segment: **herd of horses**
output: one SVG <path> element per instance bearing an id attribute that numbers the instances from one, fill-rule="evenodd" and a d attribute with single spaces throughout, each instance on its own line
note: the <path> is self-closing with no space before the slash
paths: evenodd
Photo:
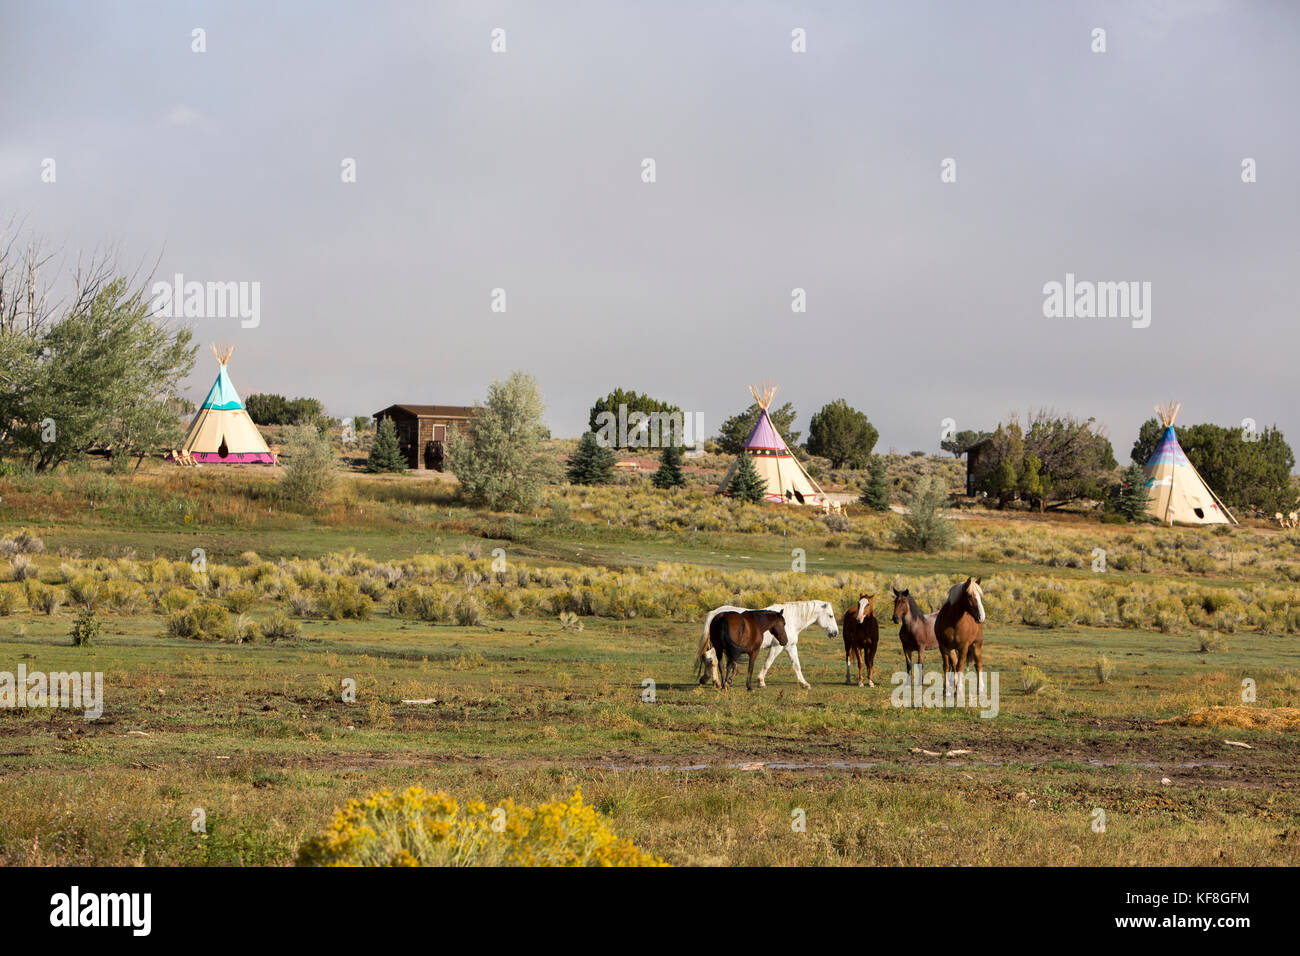
<path id="1" fill-rule="evenodd" d="M 707 615 L 696 657 L 696 669 L 701 684 L 711 679 L 715 687 L 725 690 L 731 685 L 741 655 L 748 657 L 747 691 L 753 689 L 755 664 L 759 651 L 767 647 L 769 654 L 758 674 L 758 686 L 763 688 L 768 671 L 783 651 L 788 654 L 797 682 L 806 689 L 810 686 L 802 674 L 797 647 L 799 632 L 815 622 L 832 638 L 842 633 L 845 651 L 845 683 L 852 684 L 852 663 L 857 663 L 858 686 L 874 686 L 874 661 L 879 641 L 879 625 L 873 604 L 874 594 L 861 594 L 856 604 L 845 610 L 840 624 L 829 601 L 802 601 L 777 604 L 759 610 L 730 606 L 716 608 Z M 921 678 L 925 651 L 938 650 L 943 669 L 945 688 L 951 678 L 961 679 L 969 661 L 974 663 L 978 685 L 983 686 L 982 656 L 983 626 L 985 615 L 980 578 L 969 578 L 953 586 L 939 610 L 926 614 L 907 589 L 894 589 L 893 622 L 900 625 L 899 636 L 910 681 L 913 671 L 913 654 Z"/>

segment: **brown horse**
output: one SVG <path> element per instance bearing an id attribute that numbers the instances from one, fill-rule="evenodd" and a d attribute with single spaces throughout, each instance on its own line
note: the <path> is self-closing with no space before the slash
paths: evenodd
<path id="1" fill-rule="evenodd" d="M 901 624 L 899 635 L 905 657 L 907 672 L 910 679 L 912 672 L 912 654 L 916 653 L 919 675 L 923 680 L 923 655 L 925 650 L 937 649 L 939 645 L 935 632 L 935 621 L 938 613 L 924 614 L 908 589 L 900 590 L 893 588 L 895 602 L 892 621 Z"/>
<path id="2" fill-rule="evenodd" d="M 873 595 L 861 594 L 858 603 L 844 612 L 842 630 L 846 660 L 846 684 L 851 684 L 850 659 L 856 659 L 858 670 L 858 687 L 864 686 L 863 674 L 864 654 L 866 667 L 866 685 L 875 687 L 873 676 L 874 660 L 879 638 L 879 627 L 872 604 Z"/>
<path id="3" fill-rule="evenodd" d="M 935 621 L 935 634 L 939 644 L 945 672 L 944 693 L 947 697 L 949 671 L 958 683 L 963 679 L 968 654 L 972 657 L 976 668 L 977 690 L 983 687 L 982 666 L 982 644 L 985 615 L 980 580 L 968 577 L 965 582 L 953 586 Z M 954 695 L 958 692 L 954 686 Z"/>
<path id="4" fill-rule="evenodd" d="M 765 610 L 749 610 L 741 612 L 724 612 L 716 615 L 710 625 L 710 640 L 719 661 L 725 653 L 727 665 L 725 677 L 718 686 L 725 690 L 730 686 L 741 654 L 747 654 L 749 659 L 747 690 L 751 690 L 756 656 L 764 641 L 764 634 L 770 631 L 782 648 L 788 644 L 784 618 L 781 612 Z"/>

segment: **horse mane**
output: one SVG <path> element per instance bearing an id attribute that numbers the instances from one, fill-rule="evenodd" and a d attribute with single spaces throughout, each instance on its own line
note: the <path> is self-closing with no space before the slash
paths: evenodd
<path id="1" fill-rule="evenodd" d="M 909 610 L 912 616 L 918 620 L 924 619 L 924 614 L 913 596 L 909 593 L 906 598 L 908 598 Z"/>

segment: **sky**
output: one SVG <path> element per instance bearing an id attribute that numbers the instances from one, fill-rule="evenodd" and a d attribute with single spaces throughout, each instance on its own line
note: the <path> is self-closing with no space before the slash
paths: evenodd
<path id="1" fill-rule="evenodd" d="M 821 405 L 842 396 L 880 430 L 879 451 L 937 451 L 946 419 L 959 429 L 991 428 L 1011 412 L 1047 408 L 1098 419 L 1124 462 L 1140 424 L 1167 398 L 1183 402 L 1182 422 L 1275 424 L 1300 441 L 1300 309 L 1300 5 L 1277 2 L 614 3 L 16 3 L 0 3 L 0 223 L 40 237 L 68 263 L 93 250 L 111 250 L 123 270 L 204 283 L 259 283 L 258 324 L 214 316 L 188 318 L 198 341 L 234 344 L 231 374 L 240 391 L 317 396 L 335 416 L 369 414 L 392 403 L 469 404 L 484 399 L 489 383 L 519 368 L 537 377 L 556 436 L 579 435 L 593 400 L 619 386 L 701 413 L 708 433 L 749 403 L 748 385 L 769 379 L 799 411 L 798 430 Z M 1046 285 L 1074 281 L 1139 283 L 1147 317 L 1045 316 Z M 200 401 L 216 371 L 205 347 L 186 396 Z"/>

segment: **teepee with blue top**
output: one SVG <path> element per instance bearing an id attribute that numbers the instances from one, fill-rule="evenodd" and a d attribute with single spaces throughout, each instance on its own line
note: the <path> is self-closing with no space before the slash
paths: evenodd
<path id="1" fill-rule="evenodd" d="M 1145 486 L 1149 496 L 1147 508 L 1150 514 L 1165 524 L 1237 524 L 1236 520 L 1203 480 L 1180 446 L 1174 426 L 1174 421 L 1181 408 L 1180 404 L 1172 403 L 1155 407 L 1165 430 L 1144 470 L 1147 477 Z"/>
<path id="2" fill-rule="evenodd" d="M 229 376 L 227 365 L 234 350 L 232 346 L 222 353 L 213 345 L 213 353 L 219 365 L 217 377 L 191 424 L 182 444 L 180 454 L 168 457 L 199 463 L 259 463 L 274 464 L 277 460 L 248 414 Z"/>

